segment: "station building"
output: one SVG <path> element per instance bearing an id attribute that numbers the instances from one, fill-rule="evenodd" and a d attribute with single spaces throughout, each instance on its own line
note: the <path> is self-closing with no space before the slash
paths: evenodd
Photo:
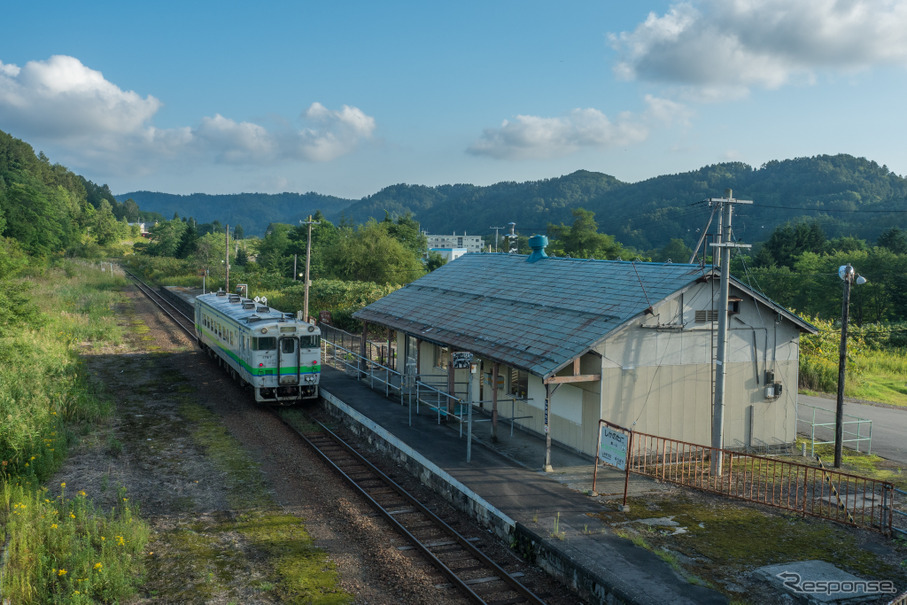
<path id="1" fill-rule="evenodd" d="M 547 257 L 543 249 L 545 238 L 536 236 L 532 254 L 466 254 L 353 314 L 368 326 L 384 326 L 397 344 L 397 371 L 448 386 L 448 391 L 466 400 L 466 388 L 472 388 L 471 400 L 495 411 L 503 421 L 513 417 L 521 428 L 541 435 L 548 431 L 552 440 L 573 450 L 594 456 L 597 445 L 599 418 L 643 433 L 710 445 L 719 305 L 719 271 L 710 266 Z M 731 449 L 764 449 L 791 444 L 795 439 L 800 334 L 817 332 L 813 326 L 731 276 L 730 283 L 723 447 Z M 469 380 L 470 369 L 457 369 L 454 360 L 472 357 L 479 379 Z"/>

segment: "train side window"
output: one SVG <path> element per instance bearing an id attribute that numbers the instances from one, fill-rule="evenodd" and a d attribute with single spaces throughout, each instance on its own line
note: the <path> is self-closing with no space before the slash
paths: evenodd
<path id="1" fill-rule="evenodd" d="M 252 339 L 252 349 L 258 351 L 272 351 L 277 349 L 277 341 L 276 337 L 260 337 Z"/>

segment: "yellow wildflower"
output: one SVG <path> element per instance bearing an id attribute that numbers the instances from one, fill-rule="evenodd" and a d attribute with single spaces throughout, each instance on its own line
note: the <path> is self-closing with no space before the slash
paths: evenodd
<path id="1" fill-rule="evenodd" d="M 59 569 L 57 573 L 58 573 L 58 576 L 63 576 L 67 574 L 67 571 L 64 569 Z"/>
<path id="2" fill-rule="evenodd" d="M 57 529 L 58 527 L 59 526 L 55 523 L 51 525 L 51 529 Z"/>
<path id="3" fill-rule="evenodd" d="M 99 562 L 94 565 L 94 569 L 98 570 L 102 568 L 102 564 L 103 563 Z"/>

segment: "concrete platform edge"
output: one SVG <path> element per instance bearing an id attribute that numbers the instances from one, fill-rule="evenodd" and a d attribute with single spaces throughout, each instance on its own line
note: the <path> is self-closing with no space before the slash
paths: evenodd
<path id="1" fill-rule="evenodd" d="M 507 543 L 521 556 L 534 563 L 575 590 L 583 598 L 595 604 L 639 603 L 618 586 L 613 585 L 582 565 L 562 549 L 511 518 L 487 502 L 483 498 L 376 423 L 349 406 L 337 397 L 322 388 L 321 397 L 327 403 L 326 410 L 375 449 L 401 464 L 422 483 L 443 497 L 453 506 L 469 515 L 482 526 Z"/>

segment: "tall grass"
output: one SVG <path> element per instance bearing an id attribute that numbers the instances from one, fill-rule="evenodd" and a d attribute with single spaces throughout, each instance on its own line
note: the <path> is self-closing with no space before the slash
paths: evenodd
<path id="1" fill-rule="evenodd" d="M 99 512 L 82 493 L 68 499 L 63 486 L 59 497 L 50 498 L 43 485 L 60 467 L 79 427 L 96 422 L 111 414 L 112 406 L 89 376 L 78 354 L 85 347 L 116 345 L 123 337 L 112 312 L 125 281 L 95 267 L 70 262 L 44 271 L 32 271 L 24 281 L 30 297 L 17 299 L 17 305 L 28 305 L 32 313 L 17 313 L 18 322 L 3 324 L 0 339 L 0 511 L 0 544 L 7 543 L 0 583 L 0 594 L 16 603 L 65 603 L 114 602 L 128 596 L 141 571 L 141 558 L 137 556 L 147 540 L 148 527 L 136 518 L 124 495 L 115 511 Z"/>
<path id="2" fill-rule="evenodd" d="M 907 406 L 907 349 L 901 346 L 900 331 L 889 326 L 868 324 L 861 326 L 851 326 L 848 335 L 846 375 L 844 389 L 845 396 L 857 399 Z M 800 349 L 800 388 L 823 393 L 836 393 L 838 386 L 841 328 L 830 321 L 811 319 L 810 321 L 819 328 L 819 334 L 802 337 Z"/>

